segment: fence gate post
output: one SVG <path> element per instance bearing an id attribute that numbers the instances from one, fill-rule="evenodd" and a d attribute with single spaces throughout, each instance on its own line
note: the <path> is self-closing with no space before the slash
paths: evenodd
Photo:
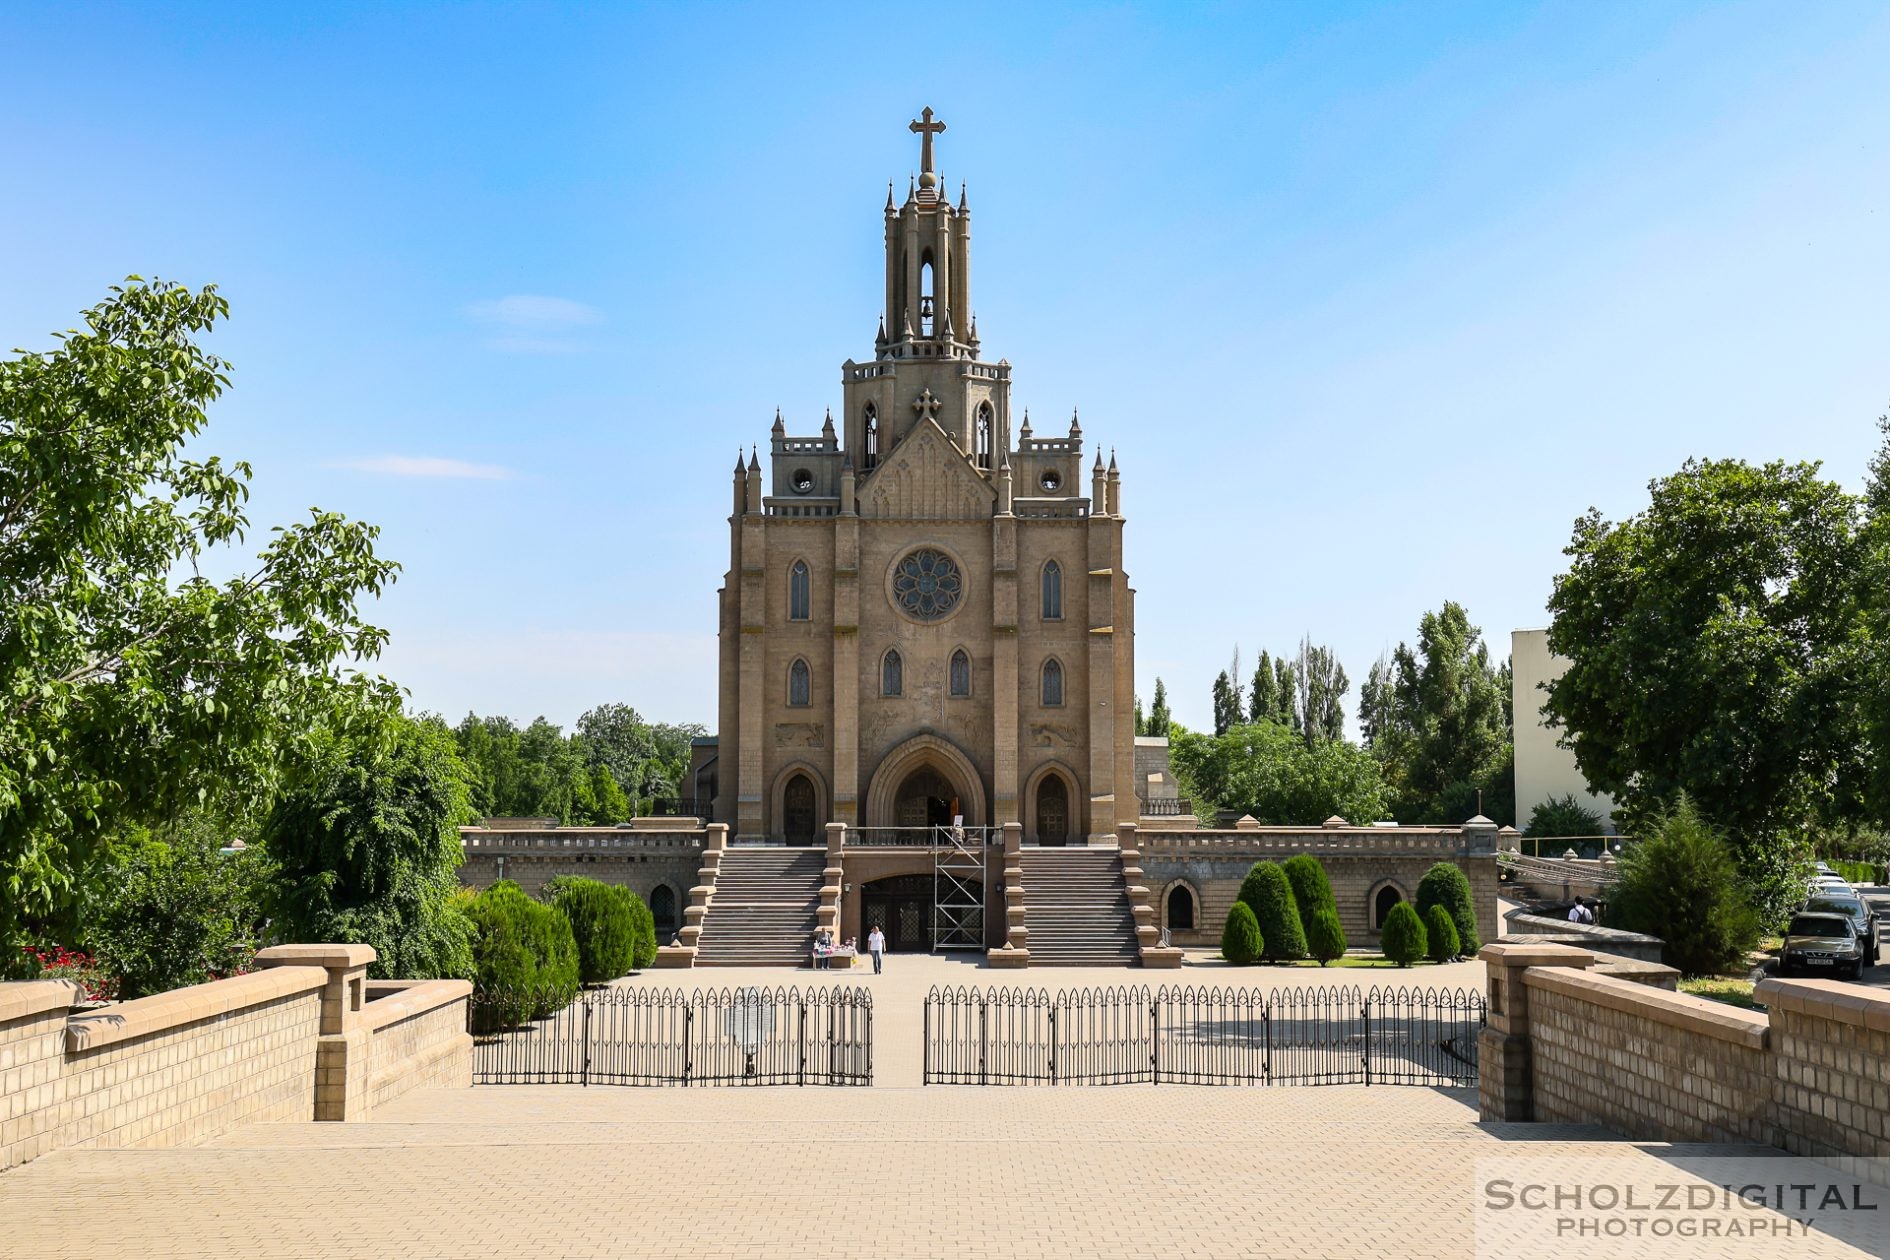
<path id="1" fill-rule="evenodd" d="M 988 1001 L 981 996 L 979 1003 L 980 1028 L 979 1085 L 988 1085 Z"/>
<path id="2" fill-rule="evenodd" d="M 797 1046 L 798 1064 L 797 1085 L 805 1086 L 807 1051 L 807 1008 L 805 998 L 797 1001 L 798 1013 Z"/>
<path id="3" fill-rule="evenodd" d="M 1263 1073 L 1263 1083 L 1269 1086 L 1272 1084 L 1272 1067 L 1271 1054 L 1272 1050 L 1271 1019 L 1272 996 L 1270 994 L 1261 1006 L 1264 1042 Z"/>
<path id="4" fill-rule="evenodd" d="M 592 1003 L 590 995 L 585 995 L 583 1001 L 581 1084 L 587 1088 L 591 1055 L 591 1026 Z"/>
<path id="5" fill-rule="evenodd" d="M 682 1083 L 686 1088 L 691 1082 L 693 1046 L 693 1028 L 695 1011 L 693 999 L 684 1008 L 684 1043 Z"/>
<path id="6" fill-rule="evenodd" d="M 1057 1084 L 1058 1017 L 1058 1008 L 1053 1005 L 1049 1009 L 1050 1044 L 1049 1071 L 1050 1083 Z"/>
<path id="7" fill-rule="evenodd" d="M 1150 1007 L 1151 1073 L 1151 1083 L 1158 1085 L 1160 1081 L 1160 1026 L 1159 1017 L 1160 1005 L 1159 1000 L 1153 1000 Z"/>
<path id="8" fill-rule="evenodd" d="M 1363 1003 L 1363 1025 L 1364 1033 L 1362 1053 L 1365 1086 L 1369 1087 L 1372 1083 L 1371 1060 L 1371 1003 L 1368 996 Z"/>

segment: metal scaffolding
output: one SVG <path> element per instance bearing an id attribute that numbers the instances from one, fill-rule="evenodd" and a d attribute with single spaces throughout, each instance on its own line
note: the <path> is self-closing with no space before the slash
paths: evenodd
<path id="1" fill-rule="evenodd" d="M 993 829 L 988 827 L 940 826 L 933 827 L 934 878 L 932 951 L 984 948 L 984 912 L 988 855 Z"/>

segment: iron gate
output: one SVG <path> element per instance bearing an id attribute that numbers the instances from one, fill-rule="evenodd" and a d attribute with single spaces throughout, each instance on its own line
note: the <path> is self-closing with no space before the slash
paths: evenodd
<path id="1" fill-rule="evenodd" d="M 1042 989 L 934 987 L 926 997 L 923 1083 L 989 1085 L 1161 1083 L 1256 1085 L 1387 1084 L 1474 1086 L 1477 1080 L 1477 1037 L 1485 1022 L 1485 1002 L 1479 991 L 1463 989 L 1326 987 L 1273 991 L 1167 986 L 1059 990 L 1054 996 Z"/>
<path id="2" fill-rule="evenodd" d="M 704 1085 L 870 1085 L 872 1081 L 872 1001 L 866 988 L 745 988 L 710 990 L 607 988 L 584 992 L 558 1008 L 533 996 L 506 992 L 475 992 L 469 1006 L 475 1085 L 529 1084 Z"/>

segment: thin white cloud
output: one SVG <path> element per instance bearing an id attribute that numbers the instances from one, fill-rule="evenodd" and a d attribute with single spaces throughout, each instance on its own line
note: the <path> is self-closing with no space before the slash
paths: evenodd
<path id="1" fill-rule="evenodd" d="M 504 297 L 474 302 L 465 308 L 466 315 L 475 322 L 514 330 L 544 332 L 563 330 L 600 323 L 604 312 L 586 304 L 558 297 L 538 295 L 510 295 Z"/>
<path id="2" fill-rule="evenodd" d="M 509 480 L 518 476 L 513 470 L 498 465 L 482 464 L 442 457 L 388 455 L 348 459 L 335 462 L 332 466 L 376 475 L 409 478 L 476 480 Z"/>

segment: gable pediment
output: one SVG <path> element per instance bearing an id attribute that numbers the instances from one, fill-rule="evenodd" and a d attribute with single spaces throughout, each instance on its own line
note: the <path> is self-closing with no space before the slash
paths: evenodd
<path id="1" fill-rule="evenodd" d="M 860 492 L 860 514 L 868 518 L 926 520 L 989 518 L 996 502 L 996 490 L 936 423 L 928 418 L 916 424 L 865 482 Z"/>

